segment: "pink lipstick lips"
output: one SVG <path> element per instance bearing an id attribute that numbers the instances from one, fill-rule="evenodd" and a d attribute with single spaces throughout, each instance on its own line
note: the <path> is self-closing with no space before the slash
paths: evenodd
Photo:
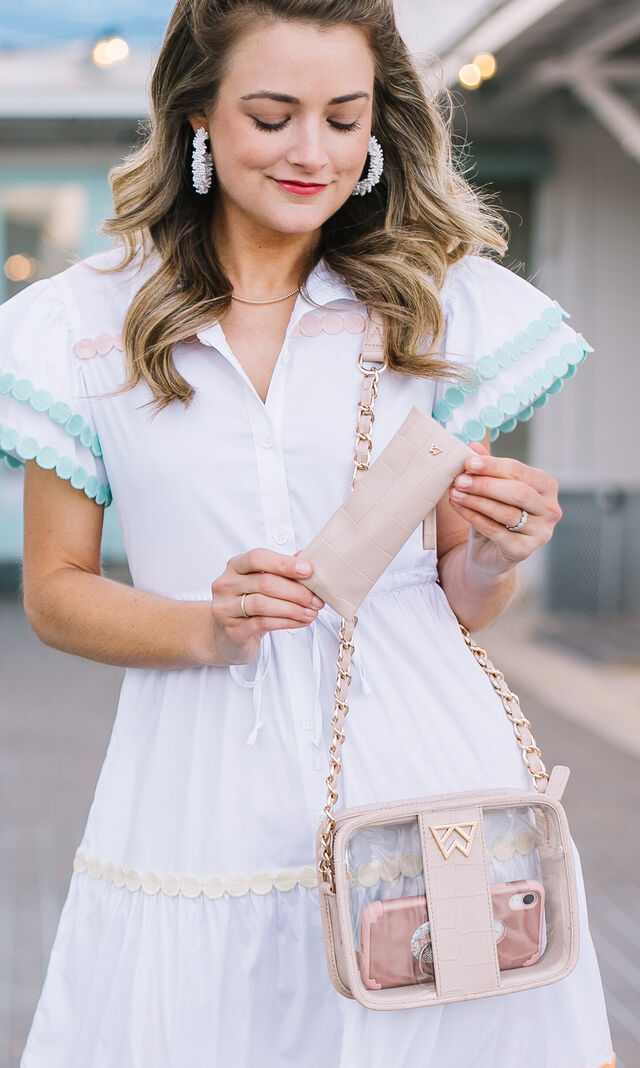
<path id="1" fill-rule="evenodd" d="M 305 183 L 294 181 L 283 181 L 274 179 L 277 183 L 284 191 L 300 195 L 311 195 L 322 191 L 326 186 L 322 184 L 310 183 Z"/>

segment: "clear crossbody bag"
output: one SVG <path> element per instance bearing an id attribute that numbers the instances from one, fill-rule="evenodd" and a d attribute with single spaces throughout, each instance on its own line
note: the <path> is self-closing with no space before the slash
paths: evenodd
<path id="1" fill-rule="evenodd" d="M 461 631 L 470 653 L 487 674 L 509 720 L 532 781 L 530 792 L 507 789 L 415 798 L 336 811 L 357 615 L 350 617 L 341 619 L 326 805 L 316 849 L 321 917 L 328 970 L 336 990 L 370 1009 L 402 1009 L 498 995 L 550 984 L 568 975 L 577 963 L 579 931 L 577 896 L 570 834 L 561 799 L 570 771 L 559 765 L 548 774 L 516 695 L 462 626 Z M 364 366 L 362 354 L 358 364 L 365 378 L 359 406 L 352 490 L 368 469 L 379 368 Z M 420 429 L 434 440 L 418 439 L 398 452 L 393 441 L 389 452 L 398 478 L 411 471 L 411 450 L 425 486 L 432 478 L 424 458 L 446 456 L 450 435 L 431 420 Z M 344 588 L 332 582 L 342 563 L 347 571 L 349 549 L 344 547 L 345 527 L 366 513 L 359 507 L 341 516 L 337 529 L 329 524 L 317 543 L 326 562 L 328 545 L 334 553 L 316 589 L 331 603 L 331 588 L 335 585 L 337 604 Z M 371 552 L 358 540 L 358 567 L 371 578 L 380 570 L 380 546 L 375 523 L 370 527 Z M 381 330 L 372 339 L 369 331 L 362 353 L 382 363 Z M 504 860 L 516 856 L 516 877 L 505 878 Z M 381 484 L 371 480 L 368 493 L 382 496 Z M 382 529 L 386 553 L 393 537 Z M 443 491 L 441 474 L 436 477 L 439 496 Z M 313 552 L 299 554 L 313 561 Z"/>

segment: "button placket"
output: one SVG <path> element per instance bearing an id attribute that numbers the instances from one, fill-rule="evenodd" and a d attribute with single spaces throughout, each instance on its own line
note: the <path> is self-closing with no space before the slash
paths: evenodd
<path id="1" fill-rule="evenodd" d="M 256 463 L 258 470 L 264 529 L 267 545 L 275 550 L 294 552 L 293 527 L 282 453 L 279 443 L 279 435 L 282 424 L 284 403 L 284 369 L 289 357 L 288 339 L 290 331 L 301 311 L 296 306 L 285 339 L 274 368 L 265 403 L 260 398 L 243 368 L 231 350 L 220 324 L 216 322 L 205 331 L 201 331 L 198 336 L 202 343 L 216 350 L 233 365 L 247 386 L 246 401 L 254 439 Z"/>
<path id="2" fill-rule="evenodd" d="M 288 348 L 286 339 L 275 367 L 264 406 L 256 395 L 255 402 L 248 405 L 254 440 L 266 545 L 274 550 L 292 554 L 294 550 L 294 535 L 288 488 L 279 434 L 282 423 L 285 384 L 282 357 Z"/>

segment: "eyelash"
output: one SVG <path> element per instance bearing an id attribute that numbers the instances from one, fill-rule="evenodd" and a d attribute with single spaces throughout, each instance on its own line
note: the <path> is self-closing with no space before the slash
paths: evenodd
<path id="1" fill-rule="evenodd" d="M 283 129 L 287 124 L 289 120 L 285 120 L 281 123 L 273 125 L 266 124 L 261 122 L 252 116 L 252 121 L 255 127 L 261 130 L 269 132 L 276 132 Z M 330 124 L 332 127 L 343 132 L 349 132 L 360 128 L 361 124 L 359 120 L 355 120 L 352 124 L 340 124 L 332 122 Z"/>

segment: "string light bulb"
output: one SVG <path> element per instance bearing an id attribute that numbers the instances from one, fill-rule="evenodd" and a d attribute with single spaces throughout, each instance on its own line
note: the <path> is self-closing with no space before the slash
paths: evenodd
<path id="1" fill-rule="evenodd" d="M 95 44 L 92 50 L 92 58 L 94 63 L 101 68 L 108 68 L 127 59 L 130 51 L 128 43 L 121 37 L 114 36 L 109 38 L 102 39 Z"/>

